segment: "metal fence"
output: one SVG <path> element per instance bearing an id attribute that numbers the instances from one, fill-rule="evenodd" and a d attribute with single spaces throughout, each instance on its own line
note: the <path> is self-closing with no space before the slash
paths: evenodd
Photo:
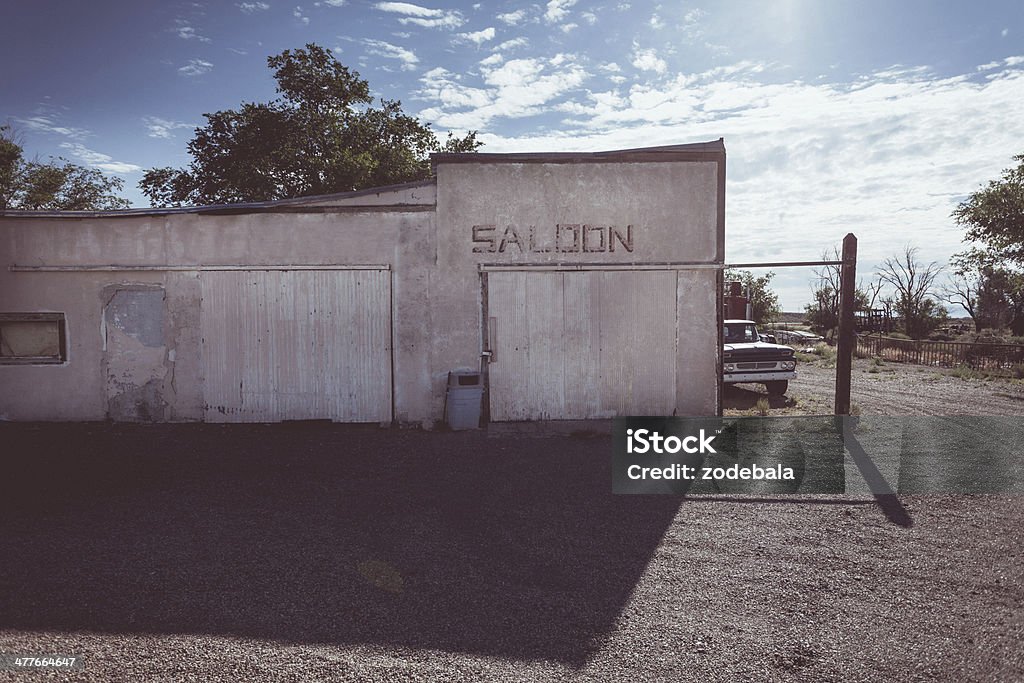
<path id="1" fill-rule="evenodd" d="M 861 355 L 879 357 L 885 360 L 940 367 L 953 367 L 964 366 L 981 370 L 1009 370 L 1024 364 L 1024 346 L 1011 344 L 944 342 L 900 339 L 876 335 L 858 336 L 857 345 L 857 353 Z"/>

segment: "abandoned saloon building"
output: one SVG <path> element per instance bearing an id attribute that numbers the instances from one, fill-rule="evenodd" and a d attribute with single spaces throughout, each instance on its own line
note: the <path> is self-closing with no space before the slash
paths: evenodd
<path id="1" fill-rule="evenodd" d="M 720 409 L 721 270 L 724 256 L 725 148 L 720 141 L 602 153 L 434 154 L 435 179 L 416 183 L 335 195 L 239 205 L 90 212 L 8 212 L 0 215 L 0 420 L 76 420 L 262 422 L 314 419 L 353 422 L 432 424 L 443 419 L 449 371 L 464 369 L 481 372 L 485 388 L 483 414 L 490 421 L 605 418 L 620 415 L 715 415 Z"/>

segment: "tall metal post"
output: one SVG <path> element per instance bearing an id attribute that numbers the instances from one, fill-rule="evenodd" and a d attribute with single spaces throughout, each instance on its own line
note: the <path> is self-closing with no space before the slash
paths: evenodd
<path id="1" fill-rule="evenodd" d="M 856 341 L 854 319 L 857 241 L 854 234 L 848 233 L 843 240 L 841 269 L 840 274 L 840 295 L 839 324 L 836 367 L 835 415 L 849 415 L 851 404 L 850 394 L 851 386 L 852 359 Z"/>

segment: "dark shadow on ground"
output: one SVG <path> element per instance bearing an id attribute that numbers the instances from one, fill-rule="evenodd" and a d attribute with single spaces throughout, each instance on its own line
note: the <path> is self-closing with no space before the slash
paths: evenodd
<path id="1" fill-rule="evenodd" d="M 797 400 L 784 395 L 778 396 L 768 394 L 762 385 L 754 384 L 725 384 L 723 392 L 723 409 L 749 410 L 755 408 L 759 399 L 766 399 L 770 408 L 785 408 L 797 406 Z"/>
<path id="2" fill-rule="evenodd" d="M 298 642 L 387 644 L 529 659 L 552 659 L 580 667 L 608 634 L 681 504 L 678 496 L 612 496 L 609 439 L 488 439 L 481 433 L 439 434 L 336 425 L 270 426 L 55 424 L 47 425 L 1 424 L 0 532 L 5 545 L 0 561 L 0 629 L 81 630 L 129 633 L 204 633 Z"/>

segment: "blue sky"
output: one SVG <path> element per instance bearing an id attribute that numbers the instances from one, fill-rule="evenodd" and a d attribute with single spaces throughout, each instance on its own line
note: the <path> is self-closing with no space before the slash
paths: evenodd
<path id="1" fill-rule="evenodd" d="M 360 72 L 377 95 L 397 100 L 440 132 L 475 129 L 490 152 L 592 150 L 694 142 L 724 137 L 728 151 L 727 258 L 733 262 L 814 258 L 852 230 L 860 239 L 862 273 L 909 243 L 920 248 L 923 259 L 944 262 L 961 247 L 961 233 L 948 216 L 956 204 L 1024 152 L 1024 4 L 1020 0 L 973 2 L 775 0 L 771 2 L 668 2 L 557 0 L 538 3 L 369 2 L 360 0 L 201 2 L 64 2 L 41 0 L 7 6 L 0 30 L 0 120 L 14 124 L 30 156 L 60 155 L 123 178 L 134 206 L 147 204 L 135 186 L 146 167 L 187 164 L 186 144 L 205 113 L 275 96 L 266 56 L 313 41 L 334 50 L 339 60 Z M 776 275 L 785 308 L 798 309 L 809 297 L 808 273 L 790 270 Z"/>

